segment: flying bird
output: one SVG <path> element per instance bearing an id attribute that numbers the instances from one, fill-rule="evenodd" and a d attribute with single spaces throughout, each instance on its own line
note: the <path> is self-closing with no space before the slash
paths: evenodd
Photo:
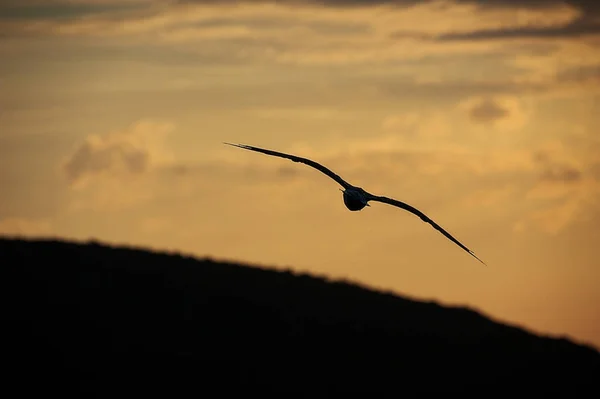
<path id="1" fill-rule="evenodd" d="M 412 213 L 417 216 L 423 221 L 428 223 L 483 264 L 486 264 L 481 260 L 475 254 L 422 212 L 415 208 L 403 202 L 387 197 L 374 195 L 357 186 L 353 186 L 329 169 L 322 165 L 309 159 L 296 156 L 275 151 L 242 144 L 235 144 L 224 142 L 225 144 L 269 155 L 288 159 L 294 162 L 303 163 L 316 169 L 328 176 L 342 186 L 343 198 L 344 203 L 348 210 L 353 211 L 361 211 L 365 206 L 369 206 L 368 201 L 374 201 L 384 203 L 398 207 Z"/>

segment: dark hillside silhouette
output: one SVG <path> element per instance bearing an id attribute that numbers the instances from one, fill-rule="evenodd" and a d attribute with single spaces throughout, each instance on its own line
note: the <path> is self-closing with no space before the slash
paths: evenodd
<path id="1" fill-rule="evenodd" d="M 526 394 L 543 397 L 551 393 L 565 397 L 600 397 L 600 354 L 596 349 L 561 339 L 542 337 L 518 328 L 495 322 L 474 311 L 412 300 L 348 284 L 305 275 L 130 248 L 47 240 L 0 239 L 0 259 L 4 299 L 3 306 L 3 368 L 4 392 L 13 392 L 9 398 L 50 396 L 86 398 L 202 397 L 259 396 L 276 392 L 278 397 L 421 397 L 427 394 L 458 394 L 479 397 L 519 397 Z"/>

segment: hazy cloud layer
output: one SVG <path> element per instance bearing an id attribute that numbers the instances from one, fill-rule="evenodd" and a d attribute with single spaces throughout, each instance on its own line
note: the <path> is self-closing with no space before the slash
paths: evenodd
<path id="1" fill-rule="evenodd" d="M 484 7 L 505 7 L 509 8 L 514 7 L 533 8 L 546 8 L 566 3 L 579 7 L 586 10 L 596 10 L 600 8 L 595 0 L 458 0 L 459 3 L 474 4 Z M 377 6 L 384 5 L 411 6 L 420 2 L 436 2 L 433 0 L 275 0 L 279 3 L 296 5 L 305 4 L 314 4 L 326 6 L 338 6 L 342 7 L 363 6 Z M 177 0 L 178 3 L 187 4 L 193 3 L 202 4 L 225 4 L 232 3 L 234 4 L 246 2 L 242 0 Z M 271 0 L 259 0 L 255 2 L 271 3 L 275 1 Z M 248 1 L 256 1 L 254 0 L 245 0 Z"/>
<path id="2" fill-rule="evenodd" d="M 578 30 L 595 26 L 590 16 L 599 9 L 593 3 L 582 1 L 561 2 L 557 1 L 424 1 L 285 1 L 273 2 L 187 1 L 170 3 L 135 1 L 123 3 L 128 10 L 110 9 L 118 3 L 109 1 L 64 3 L 55 2 L 41 8 L 5 3 L 5 18 L 0 21 L 0 34 L 7 38 L 20 36 L 59 37 L 77 40 L 98 39 L 119 58 L 118 49 L 129 45 L 132 54 L 138 54 L 150 63 L 161 64 L 182 60 L 195 65 L 224 65 L 231 66 L 276 64 L 317 67 L 379 66 L 386 67 L 377 75 L 385 81 L 381 90 L 412 96 L 433 95 L 443 80 L 445 93 L 469 92 L 469 95 L 498 93 L 534 93 L 538 95 L 568 96 L 582 91 L 578 78 L 566 79 L 579 68 L 590 68 L 600 64 L 600 48 L 584 38 L 578 41 L 562 40 L 571 37 Z M 447 60 L 476 56 L 471 64 L 478 72 L 471 76 L 453 76 L 455 69 L 420 69 L 415 63 L 447 64 Z M 402 67 L 413 81 L 408 85 L 393 74 Z M 90 6 L 90 13 L 80 18 L 68 17 Z M 39 14 L 31 18 L 16 14 L 26 9 Z M 514 38 L 524 38 L 539 35 L 534 41 L 516 42 Z M 63 11 L 64 17 L 44 16 L 45 12 L 59 14 Z M 485 60 L 495 58 L 493 69 Z M 535 32 L 556 32 L 545 36 Z M 155 52 L 163 54 L 159 57 L 149 56 Z M 474 37 L 483 40 L 458 40 Z M 489 40 L 504 37 L 510 40 Z"/>
<path id="3" fill-rule="evenodd" d="M 247 45 L 257 40 L 266 41 L 274 47 L 292 41 L 299 47 L 306 46 L 313 47 L 312 39 L 318 36 L 328 39 L 320 45 L 332 50 L 345 44 L 360 49 L 365 43 L 376 44 L 389 52 L 400 46 L 406 51 L 407 46 L 414 46 L 414 40 L 409 39 L 395 45 L 388 40 L 400 25 L 405 32 L 414 32 L 414 38 L 445 34 L 468 33 L 467 29 L 510 29 L 561 26 L 577 19 L 581 12 L 578 8 L 555 2 L 550 8 L 538 9 L 522 9 L 479 7 L 471 3 L 441 1 L 429 2 L 416 2 L 408 7 L 396 8 L 397 2 L 264 2 L 221 2 L 209 1 L 175 5 L 151 6 L 147 11 L 122 14 L 100 13 L 83 18 L 54 21 L 52 17 L 36 21 L 29 24 L 5 25 L 6 35 L 14 28 L 16 34 L 90 35 L 103 37 L 120 36 L 136 37 L 136 35 L 152 33 L 158 41 L 181 42 L 199 40 L 244 40 Z M 355 6 L 330 9 L 325 5 Z M 351 37 L 365 41 L 346 42 Z M 303 7 L 286 7 L 287 3 Z M 26 7 L 22 9 L 41 10 Z"/>

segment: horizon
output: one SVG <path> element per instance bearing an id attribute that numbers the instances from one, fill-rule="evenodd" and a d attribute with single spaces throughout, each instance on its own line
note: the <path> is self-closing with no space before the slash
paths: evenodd
<path id="1" fill-rule="evenodd" d="M 0 2 L 0 101 L 0 235 L 51 236 L 67 240 L 90 240 L 225 259 L 344 279 L 407 296 L 474 308 L 495 320 L 600 347 L 599 245 L 600 189 L 600 5 L 588 0 L 514 2 L 506 0 L 411 1 L 269 1 L 47 0 L 5 0 Z M 400 200 L 422 211 L 485 262 L 486 267 L 415 215 L 387 204 L 373 203 L 357 213 L 346 210 L 336 182 L 307 165 L 225 146 L 221 142 L 241 143 L 309 158 L 370 193 Z"/>

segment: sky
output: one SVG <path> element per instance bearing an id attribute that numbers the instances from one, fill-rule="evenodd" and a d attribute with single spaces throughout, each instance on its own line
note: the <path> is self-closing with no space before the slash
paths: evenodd
<path id="1" fill-rule="evenodd" d="M 456 0 L 452 1 L 372 0 L 203 1 L 199 0 L 0 0 L 0 234 L 102 241 L 243 262 L 349 281 L 419 299 L 475 309 L 498 321 L 600 347 L 600 230 L 600 3 L 594 0 Z M 488 263 L 484 266 L 415 215 L 377 202 L 359 212 L 347 211 L 336 182 L 308 166 L 224 145 L 223 141 L 247 144 L 311 158 L 367 191 L 401 200 L 423 211 Z"/>

